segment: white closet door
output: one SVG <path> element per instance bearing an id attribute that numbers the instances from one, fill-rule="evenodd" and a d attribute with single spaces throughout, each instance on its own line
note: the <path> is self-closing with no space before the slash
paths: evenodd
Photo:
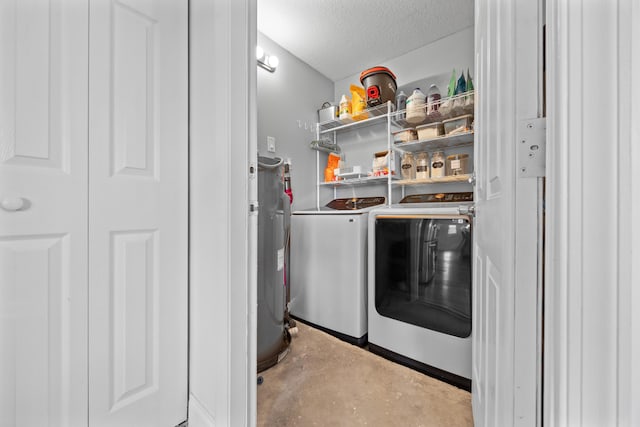
<path id="1" fill-rule="evenodd" d="M 513 6 L 510 2 L 491 1 L 476 3 L 475 33 L 476 55 L 476 114 L 475 169 L 477 177 L 475 196 L 477 211 L 475 226 L 473 301 L 473 351 L 472 396 L 474 422 L 476 426 L 502 426 L 513 425 L 513 398 L 514 292 L 515 212 L 514 208 L 515 158 L 515 119 L 514 115 L 513 40 L 514 31 L 512 19 Z"/>
<path id="2" fill-rule="evenodd" d="M 187 66 L 187 0 L 92 0 L 90 11 L 90 47 L 89 230 L 90 235 L 89 252 L 89 359 L 90 389 L 89 396 L 90 426 L 174 426 L 186 419 L 187 401 L 187 155 L 188 151 L 187 118 L 188 85 Z"/>
<path id="3" fill-rule="evenodd" d="M 87 417 L 87 326 L 86 309 L 87 287 L 87 32 L 88 1 L 84 0 L 17 0 L 0 2 L 0 209 L 0 425 L 28 427 L 57 426 L 85 426 Z"/>
<path id="4" fill-rule="evenodd" d="M 472 401 L 475 426 L 534 426 L 538 423 L 536 386 L 538 378 L 536 354 L 537 346 L 537 233 L 538 221 L 537 200 L 538 178 L 524 175 L 518 164 L 518 148 L 531 135 L 519 129 L 537 129 L 538 123 L 535 119 L 539 113 L 538 97 L 542 92 L 540 1 L 523 1 L 507 2 L 494 1 L 476 2 L 475 32 L 476 70 L 476 117 L 475 166 L 477 181 L 475 196 L 477 209 L 474 255 Z"/>

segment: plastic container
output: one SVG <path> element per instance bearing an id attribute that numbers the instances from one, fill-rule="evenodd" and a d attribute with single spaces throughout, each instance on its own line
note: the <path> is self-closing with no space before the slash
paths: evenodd
<path id="1" fill-rule="evenodd" d="M 398 113 L 397 118 L 400 119 L 405 119 L 406 114 L 403 110 L 407 109 L 406 108 L 406 104 L 407 98 L 406 94 L 402 91 L 400 91 L 396 96 L 396 110 L 400 112 Z"/>
<path id="2" fill-rule="evenodd" d="M 469 114 L 461 116 L 446 120 L 443 121 L 444 130 L 447 135 L 451 135 L 460 133 L 464 133 L 470 131 L 473 120 L 473 115 Z"/>
<path id="3" fill-rule="evenodd" d="M 473 91 L 469 92 L 469 91 L 465 93 L 464 97 L 464 101 L 462 109 L 465 114 L 473 114 L 474 112 L 474 93 Z"/>
<path id="4" fill-rule="evenodd" d="M 437 151 L 432 154 L 431 163 L 431 178 L 441 178 L 445 176 L 445 159 L 443 151 Z"/>
<path id="5" fill-rule="evenodd" d="M 392 132 L 394 141 L 395 143 L 399 143 L 417 140 L 418 136 L 416 129 L 412 128 L 407 128 L 399 131 Z"/>
<path id="6" fill-rule="evenodd" d="M 416 179 L 420 180 L 424 180 L 429 178 L 429 157 L 427 152 L 421 152 L 416 155 Z"/>
<path id="7" fill-rule="evenodd" d="M 339 108 L 339 117 L 341 120 L 350 119 L 351 117 L 351 103 L 349 99 L 346 95 L 343 94 L 340 101 Z"/>
<path id="8" fill-rule="evenodd" d="M 359 177 L 363 175 L 361 166 L 348 166 L 334 169 L 334 176 L 340 178 Z"/>
<path id="9" fill-rule="evenodd" d="M 403 154 L 401 165 L 401 174 L 403 179 L 416 179 L 416 167 L 415 160 L 412 153 L 407 152 Z"/>
<path id="10" fill-rule="evenodd" d="M 426 118 L 426 98 L 425 93 L 421 92 L 420 88 L 416 88 L 406 102 L 406 121 L 410 123 L 422 123 Z"/>
<path id="11" fill-rule="evenodd" d="M 436 122 L 416 127 L 417 134 L 419 139 L 421 140 L 434 138 L 439 136 L 444 135 L 444 128 L 442 122 Z"/>
<path id="12" fill-rule="evenodd" d="M 396 77 L 387 67 L 377 66 L 363 71 L 360 75 L 360 81 L 365 88 L 367 99 L 367 105 L 370 107 L 381 105 L 389 101 L 395 102 L 397 85 L 396 84 Z"/>
<path id="13" fill-rule="evenodd" d="M 432 84 L 429 89 L 427 96 L 427 115 L 431 115 L 437 113 L 440 106 L 441 94 L 439 88 L 434 84 Z"/>
<path id="14" fill-rule="evenodd" d="M 468 154 L 453 154 L 446 157 L 446 175 L 448 176 L 465 175 L 470 173 L 470 163 Z"/>

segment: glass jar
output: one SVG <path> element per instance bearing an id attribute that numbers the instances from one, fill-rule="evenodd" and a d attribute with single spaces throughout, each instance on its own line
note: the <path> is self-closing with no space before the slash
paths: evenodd
<path id="1" fill-rule="evenodd" d="M 422 152 L 417 154 L 416 159 L 416 179 L 424 180 L 429 178 L 429 157 L 427 152 Z"/>
<path id="2" fill-rule="evenodd" d="M 401 165 L 401 173 L 403 179 L 416 179 L 416 172 L 415 161 L 412 153 L 408 152 L 403 154 Z"/>
<path id="3" fill-rule="evenodd" d="M 453 154 L 448 156 L 447 155 L 446 166 L 446 175 L 449 176 L 461 175 L 470 174 L 469 154 Z"/>
<path id="4" fill-rule="evenodd" d="M 437 151 L 432 154 L 431 165 L 431 178 L 441 178 L 445 176 L 445 159 L 443 151 Z"/>

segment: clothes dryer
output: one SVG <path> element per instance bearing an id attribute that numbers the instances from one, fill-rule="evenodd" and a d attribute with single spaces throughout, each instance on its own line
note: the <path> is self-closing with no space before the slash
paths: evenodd
<path id="1" fill-rule="evenodd" d="M 404 364 L 470 391 L 472 358 L 471 336 L 472 246 L 472 216 L 460 214 L 459 206 L 465 212 L 472 203 L 473 193 L 439 193 L 407 196 L 399 205 L 372 210 L 369 215 L 368 330 L 369 349 L 373 352 Z"/>

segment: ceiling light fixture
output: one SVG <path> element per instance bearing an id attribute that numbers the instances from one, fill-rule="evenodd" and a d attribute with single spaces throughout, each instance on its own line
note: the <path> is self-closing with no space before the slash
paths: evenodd
<path id="1" fill-rule="evenodd" d="M 257 65 L 270 72 L 273 73 L 276 69 L 279 64 L 279 59 L 274 55 L 270 55 L 265 52 L 260 46 L 256 46 L 256 53 Z"/>

